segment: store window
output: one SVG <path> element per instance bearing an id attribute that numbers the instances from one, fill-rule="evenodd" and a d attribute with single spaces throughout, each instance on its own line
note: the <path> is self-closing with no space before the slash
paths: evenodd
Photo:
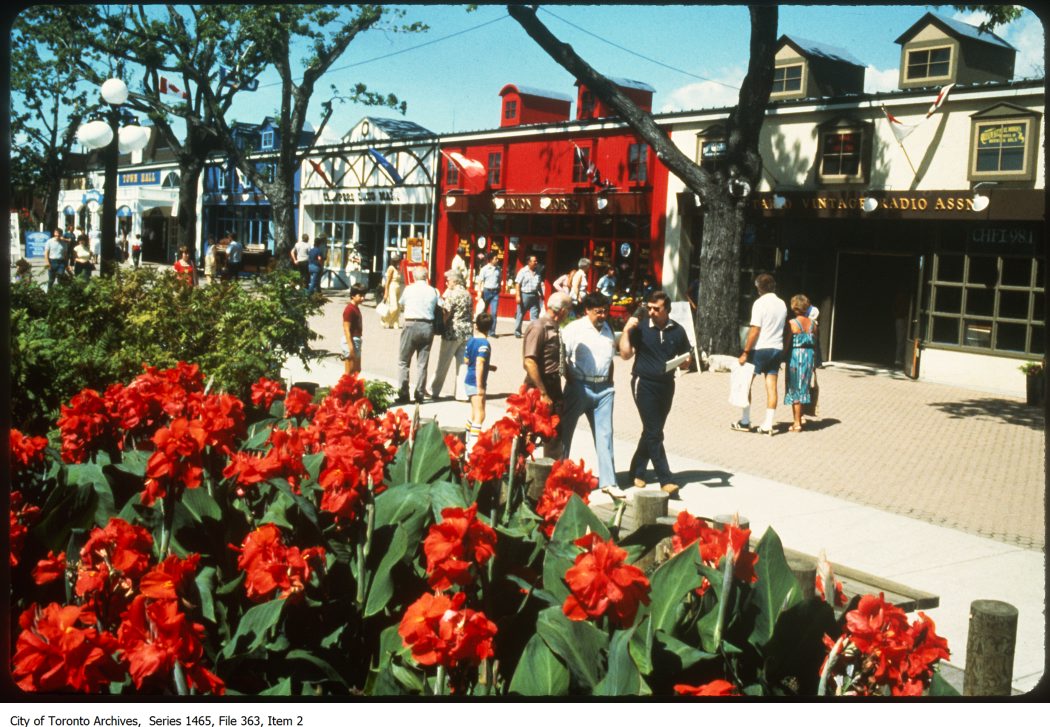
<path id="1" fill-rule="evenodd" d="M 572 181 L 576 184 L 586 184 L 590 182 L 588 171 L 591 159 L 591 149 L 574 145 L 574 158 L 572 174 Z"/>
<path id="2" fill-rule="evenodd" d="M 628 177 L 629 181 L 645 184 L 648 181 L 647 174 L 648 146 L 643 143 L 641 144 L 630 144 L 628 151 Z"/>
<path id="3" fill-rule="evenodd" d="M 1045 292 L 1045 261 L 1035 256 L 956 252 L 935 253 L 928 283 L 929 293 L 924 313 L 930 343 L 1000 353 L 1043 355 L 1045 351 L 1043 303 Z"/>
<path id="4" fill-rule="evenodd" d="M 779 66 L 774 69 L 773 83 L 771 93 L 772 95 L 797 93 L 802 90 L 803 68 L 803 64 L 800 63 L 796 64 Z"/>
<path id="5" fill-rule="evenodd" d="M 818 177 L 822 183 L 842 183 L 861 182 L 866 181 L 870 141 L 870 131 L 866 125 L 846 119 L 836 121 L 821 127 L 819 132 Z"/>
<path id="6" fill-rule="evenodd" d="M 408 204 L 387 207 L 386 241 L 387 249 L 391 251 L 396 249 L 405 250 L 406 242 L 409 238 L 423 238 L 429 241 L 430 237 L 430 231 L 428 211 L 428 205 L 422 204 Z"/>
<path id="7" fill-rule="evenodd" d="M 1002 107 L 974 116 L 971 129 L 970 178 L 974 180 L 1032 180 L 1035 170 L 1035 154 L 1037 147 L 1037 130 L 1036 117 L 1032 115 L 1001 116 L 1003 112 L 1018 111 L 1012 107 Z"/>
<path id="8" fill-rule="evenodd" d="M 906 52 L 906 81 L 947 79 L 950 73 L 952 46 L 939 47 L 911 50 Z"/>
<path id="9" fill-rule="evenodd" d="M 502 152 L 490 152 L 488 155 L 488 175 L 487 180 L 489 186 L 499 186 L 501 182 Z"/>

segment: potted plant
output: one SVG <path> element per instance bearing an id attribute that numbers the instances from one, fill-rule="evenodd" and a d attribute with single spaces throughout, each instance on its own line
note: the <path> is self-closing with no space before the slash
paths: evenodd
<path id="1" fill-rule="evenodd" d="M 1044 374 L 1045 366 L 1045 358 L 1040 361 L 1029 361 L 1022 364 L 1019 369 L 1026 377 L 1026 403 L 1031 406 L 1043 406 L 1045 399 L 1045 378 Z"/>

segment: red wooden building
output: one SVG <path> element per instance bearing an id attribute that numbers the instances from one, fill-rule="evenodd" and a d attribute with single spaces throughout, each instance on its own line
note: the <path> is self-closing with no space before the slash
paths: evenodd
<path id="1" fill-rule="evenodd" d="M 618 294 L 628 297 L 646 281 L 657 286 L 661 279 L 666 218 L 667 170 L 643 142 L 581 87 L 578 92 L 576 118 L 570 118 L 571 97 L 508 83 L 502 90 L 501 124 L 499 129 L 443 136 L 441 143 L 435 265 L 438 274 L 447 269 L 458 246 L 467 250 L 470 271 L 479 270 L 478 253 L 497 255 L 504 270 L 499 315 L 513 316 L 515 309 L 512 281 L 531 253 L 538 256 L 549 293 L 553 280 L 576 266 L 581 257 L 592 259 L 591 288 L 610 265 L 616 269 Z M 651 106 L 653 88 L 638 82 L 614 79 L 618 86 L 644 108 Z"/>

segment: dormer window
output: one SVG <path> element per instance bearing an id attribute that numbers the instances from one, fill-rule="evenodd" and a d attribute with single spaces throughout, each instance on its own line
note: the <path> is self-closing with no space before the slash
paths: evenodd
<path id="1" fill-rule="evenodd" d="M 273 148 L 274 144 L 274 132 L 271 130 L 261 132 L 261 149 L 265 150 Z"/>
<path id="2" fill-rule="evenodd" d="M 1034 178 L 1039 120 L 1038 116 L 1020 108 L 1007 104 L 1003 104 L 974 115 L 972 120 L 969 177 L 973 181 L 1026 181 Z"/>
<path id="3" fill-rule="evenodd" d="M 517 114 L 517 100 L 510 100 L 505 103 L 504 114 L 504 118 L 509 120 L 516 118 Z"/>
<path id="4" fill-rule="evenodd" d="M 944 80 L 950 78 L 951 58 L 951 46 L 912 50 L 907 52 L 906 81 L 929 80 Z"/>
<path id="5" fill-rule="evenodd" d="M 776 67 L 774 70 L 773 83 L 771 94 L 781 94 L 796 93 L 802 91 L 803 67 L 803 63 L 789 65 Z"/>

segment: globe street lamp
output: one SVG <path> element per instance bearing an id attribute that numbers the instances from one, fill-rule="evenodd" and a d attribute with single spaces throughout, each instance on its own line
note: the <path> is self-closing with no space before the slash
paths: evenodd
<path id="1" fill-rule="evenodd" d="M 77 132 L 78 141 L 85 147 L 95 150 L 103 149 L 104 171 L 101 230 L 100 268 L 104 275 L 107 271 L 106 263 L 115 260 L 116 240 L 116 194 L 119 153 L 128 153 L 144 148 L 149 138 L 149 132 L 137 124 L 136 119 L 122 106 L 129 97 L 128 87 L 122 79 L 112 78 L 105 81 L 100 88 L 100 95 L 109 106 L 100 119 L 93 120 L 81 126 Z"/>

